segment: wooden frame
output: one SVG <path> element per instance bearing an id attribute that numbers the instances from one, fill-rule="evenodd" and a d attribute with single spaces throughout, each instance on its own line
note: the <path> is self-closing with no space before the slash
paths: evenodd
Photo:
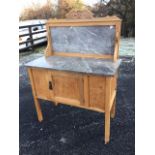
<path id="1" fill-rule="evenodd" d="M 45 51 L 45 56 L 50 56 L 55 55 L 62 56 L 75 57 L 92 58 L 99 58 L 108 59 L 112 59 L 115 61 L 116 61 L 118 57 L 119 43 L 120 37 L 121 21 L 118 17 L 114 16 L 113 17 L 97 18 L 91 19 L 87 19 L 81 20 L 83 19 L 72 20 L 58 19 L 60 20 L 55 19 L 53 20 L 49 20 L 46 25 L 47 31 L 48 41 L 48 45 L 46 50 Z M 88 54 L 72 53 L 68 53 L 62 52 L 64 51 L 57 53 L 59 52 L 54 52 L 51 44 L 52 40 L 50 32 L 50 28 L 54 27 L 69 26 L 98 26 L 101 25 L 112 25 L 116 27 L 115 38 L 115 42 L 114 53 L 113 55 L 103 54 L 100 55 L 96 54 Z"/>
<path id="2" fill-rule="evenodd" d="M 43 120 L 43 117 L 40 105 L 38 99 L 43 99 L 51 101 L 56 104 L 61 103 L 82 108 L 96 111 L 100 112 L 105 113 L 105 144 L 109 143 L 110 137 L 110 118 L 115 118 L 116 102 L 117 74 L 110 76 L 97 75 L 71 72 L 48 69 L 44 68 L 40 69 L 36 67 L 28 67 L 28 71 L 31 83 L 32 89 L 38 120 L 41 121 Z M 120 38 L 121 20 L 114 16 L 115 17 L 98 18 L 83 20 L 51 20 L 47 22 L 48 45 L 45 51 L 45 57 L 52 56 L 58 56 L 75 57 L 101 59 L 111 59 L 115 62 L 118 58 L 119 42 Z M 116 26 L 114 54 L 112 55 L 83 54 L 77 53 L 53 52 L 52 47 L 52 39 L 50 33 L 50 28 L 57 26 L 91 26 L 93 25 L 112 25 Z"/>
<path id="3" fill-rule="evenodd" d="M 46 69 L 28 68 L 28 71 L 31 83 L 34 100 L 37 114 L 39 122 L 43 120 L 43 116 L 42 113 L 38 99 L 42 99 L 51 101 L 55 103 L 56 106 L 59 103 L 61 103 L 82 108 L 99 112 L 105 113 L 105 143 L 109 143 L 110 133 L 110 115 L 113 119 L 115 115 L 115 108 L 116 90 L 116 86 L 117 76 L 113 76 L 105 77 L 106 76 L 100 77 L 102 76 L 74 73 L 50 70 Z M 63 76 L 64 80 L 65 75 L 68 79 L 68 81 L 70 84 L 71 76 L 77 78 L 81 84 L 79 88 L 80 96 L 79 100 L 71 99 L 69 95 L 71 93 L 67 92 L 68 93 L 66 98 L 57 96 L 55 88 L 51 91 L 52 90 L 46 89 L 47 90 L 43 89 L 45 91 L 43 95 L 40 93 L 39 84 L 40 82 L 36 78 L 43 80 L 42 77 L 46 77 L 48 84 L 48 81 L 52 80 L 54 87 L 57 87 L 58 82 L 60 83 L 64 83 L 64 81 L 60 81 L 61 79 L 57 82 L 53 81 L 55 76 L 59 76 L 57 77 Z M 99 103 L 92 103 L 94 104 L 92 107 L 91 100 L 93 102 L 95 101 L 92 98 L 98 99 L 96 100 L 100 101 Z M 96 98 L 96 94 L 93 93 L 96 91 L 102 92 L 102 94 L 101 94 Z M 44 83 L 40 87 L 47 88 L 48 86 Z M 104 98 L 104 102 L 100 102 L 102 101 L 99 99 L 101 98 L 102 100 L 103 93 L 105 94 Z M 98 84 L 95 82 L 99 81 L 104 82 Z M 100 90 L 101 86 L 106 88 Z M 66 88 L 71 90 L 71 87 Z M 98 105 L 104 105 L 102 107 Z M 49 97 L 49 94 L 53 94 L 51 95 Z M 94 89 L 94 85 L 96 85 L 95 87 Z M 74 93 L 74 91 L 71 92 Z"/>

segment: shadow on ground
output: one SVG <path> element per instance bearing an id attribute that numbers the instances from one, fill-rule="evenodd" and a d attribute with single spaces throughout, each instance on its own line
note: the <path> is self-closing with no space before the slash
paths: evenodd
<path id="1" fill-rule="evenodd" d="M 105 145 L 104 142 L 104 114 L 96 112 L 86 110 L 64 105 L 55 106 L 50 102 L 45 101 L 41 101 L 41 105 L 43 112 L 44 120 L 41 124 L 37 120 L 31 89 L 28 79 L 26 69 L 25 67 L 21 66 L 19 70 L 20 72 L 20 85 L 19 92 L 20 106 L 19 104 L 20 126 L 19 130 L 20 132 L 20 155 L 135 155 L 135 122 L 134 120 L 135 116 L 134 112 L 135 94 L 134 58 L 123 58 L 123 62 L 120 68 L 120 73 L 118 81 L 117 106 L 117 111 L 115 119 L 111 119 L 111 139 L 109 144 Z"/>

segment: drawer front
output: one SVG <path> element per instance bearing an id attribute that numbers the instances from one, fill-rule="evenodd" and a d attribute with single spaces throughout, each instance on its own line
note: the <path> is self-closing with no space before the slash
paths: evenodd
<path id="1" fill-rule="evenodd" d="M 45 99 L 52 99 L 53 97 L 53 90 L 52 90 L 50 85 L 51 83 L 51 72 L 47 70 L 41 69 L 32 69 L 32 73 L 35 89 L 35 91 L 38 98 Z"/>

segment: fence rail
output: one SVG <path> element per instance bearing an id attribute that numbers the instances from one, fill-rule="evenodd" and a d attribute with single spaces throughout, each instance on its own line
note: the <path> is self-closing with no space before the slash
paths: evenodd
<path id="1" fill-rule="evenodd" d="M 42 39 L 45 39 L 47 37 L 45 36 L 37 38 L 34 39 L 33 36 L 34 34 L 38 34 L 46 32 L 46 29 L 37 31 L 36 29 L 36 32 L 32 32 L 32 28 L 35 27 L 42 26 L 42 27 L 46 24 L 32 24 L 34 25 L 29 25 L 19 26 L 19 29 L 23 29 L 27 28 L 28 29 L 28 33 L 26 33 L 19 35 L 19 39 L 22 37 L 29 36 L 26 41 L 19 42 L 19 45 L 23 45 L 22 44 L 28 45 L 28 43 L 30 43 L 29 46 L 25 46 L 25 48 L 31 48 L 33 51 L 35 44 L 34 46 L 34 41 Z"/>

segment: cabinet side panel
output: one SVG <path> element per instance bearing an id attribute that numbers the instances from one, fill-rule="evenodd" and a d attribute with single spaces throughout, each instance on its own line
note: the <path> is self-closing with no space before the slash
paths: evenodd
<path id="1" fill-rule="evenodd" d="M 115 76 L 111 78 L 111 89 L 110 94 L 111 98 L 114 92 L 117 88 L 116 89 L 117 85 L 117 76 L 115 74 Z"/>
<path id="2" fill-rule="evenodd" d="M 90 107 L 98 108 L 104 110 L 105 108 L 105 77 L 97 76 L 90 76 L 89 79 L 89 84 L 90 100 Z"/>
<path id="3" fill-rule="evenodd" d="M 84 106 L 89 107 L 89 94 L 90 96 L 89 91 L 89 76 L 88 75 L 84 75 L 83 77 L 84 81 Z"/>

